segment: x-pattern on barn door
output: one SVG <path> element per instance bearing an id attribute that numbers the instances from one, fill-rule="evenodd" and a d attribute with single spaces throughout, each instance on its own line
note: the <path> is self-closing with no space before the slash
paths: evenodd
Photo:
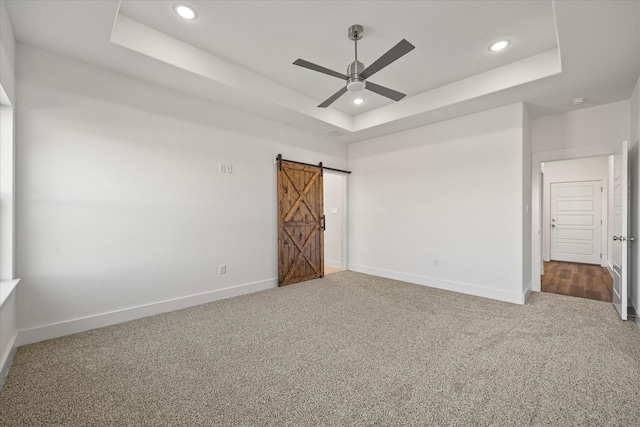
<path id="1" fill-rule="evenodd" d="M 322 167 L 300 164 L 279 159 L 278 164 L 277 182 L 278 190 L 278 236 L 279 286 L 284 286 L 324 276 L 324 248 L 323 183 Z"/>

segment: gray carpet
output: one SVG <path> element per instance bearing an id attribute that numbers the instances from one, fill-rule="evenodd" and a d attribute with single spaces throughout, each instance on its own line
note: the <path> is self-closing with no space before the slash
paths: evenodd
<path id="1" fill-rule="evenodd" d="M 548 294 L 534 294 L 524 307 L 350 272 L 340 272 L 321 279 L 279 289 L 274 289 L 26 346 L 19 348 L 0 398 L 0 426 L 45 425 L 85 426 L 90 425 L 275 425 L 282 426 L 355 425 L 555 425 L 640 426 L 640 330 L 630 322 L 621 322 L 610 303 Z"/>

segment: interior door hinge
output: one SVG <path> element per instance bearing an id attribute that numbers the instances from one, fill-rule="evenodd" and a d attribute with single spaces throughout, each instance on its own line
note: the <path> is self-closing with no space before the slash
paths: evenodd
<path id="1" fill-rule="evenodd" d="M 600 253 L 600 259 L 602 259 L 602 253 Z"/>
<path id="2" fill-rule="evenodd" d="M 603 191 L 603 187 L 601 185 L 601 194 Z"/>

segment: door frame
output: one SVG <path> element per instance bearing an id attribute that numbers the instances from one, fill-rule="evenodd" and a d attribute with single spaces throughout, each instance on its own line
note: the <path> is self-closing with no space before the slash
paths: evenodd
<path id="1" fill-rule="evenodd" d="M 535 292 L 541 292 L 541 276 L 543 269 L 542 244 L 542 227 L 541 170 L 541 164 L 547 162 L 562 160 L 570 160 L 588 157 L 607 156 L 618 153 L 620 146 L 620 142 L 616 143 L 574 148 L 532 153 L 532 183 L 531 208 L 532 206 L 531 219 L 532 223 L 531 232 L 531 280 L 532 285 L 531 290 Z"/>

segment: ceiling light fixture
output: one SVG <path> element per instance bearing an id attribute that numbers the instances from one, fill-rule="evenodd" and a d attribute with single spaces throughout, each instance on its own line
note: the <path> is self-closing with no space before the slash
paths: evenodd
<path id="1" fill-rule="evenodd" d="M 178 4 L 174 5 L 174 11 L 181 17 L 188 20 L 194 20 L 197 16 L 197 14 L 195 10 L 191 7 L 186 5 L 181 4 Z"/>
<path id="2" fill-rule="evenodd" d="M 574 99 L 570 102 L 575 106 L 578 106 L 584 103 L 586 99 L 585 97 L 579 97 Z"/>
<path id="3" fill-rule="evenodd" d="M 354 42 L 354 46 L 355 60 L 348 65 L 346 74 L 340 73 L 302 59 L 298 59 L 292 64 L 302 67 L 338 78 L 346 81 L 346 87 L 343 87 L 318 106 L 320 108 L 326 108 L 348 91 L 353 92 L 361 91 L 367 89 L 378 94 L 395 101 L 399 101 L 407 95 L 405 94 L 373 83 L 367 80 L 374 74 L 389 65 L 414 49 L 415 47 L 405 39 L 403 39 L 379 58 L 367 67 L 358 60 L 357 49 L 357 42 L 363 38 L 363 26 L 355 24 L 348 28 L 348 38 Z"/>
<path id="4" fill-rule="evenodd" d="M 501 40 L 490 45 L 489 50 L 495 52 L 500 51 L 504 49 L 511 44 L 509 40 Z"/>
<path id="5" fill-rule="evenodd" d="M 360 105 L 364 103 L 364 99 L 362 98 L 356 98 L 351 102 L 356 105 Z"/>

